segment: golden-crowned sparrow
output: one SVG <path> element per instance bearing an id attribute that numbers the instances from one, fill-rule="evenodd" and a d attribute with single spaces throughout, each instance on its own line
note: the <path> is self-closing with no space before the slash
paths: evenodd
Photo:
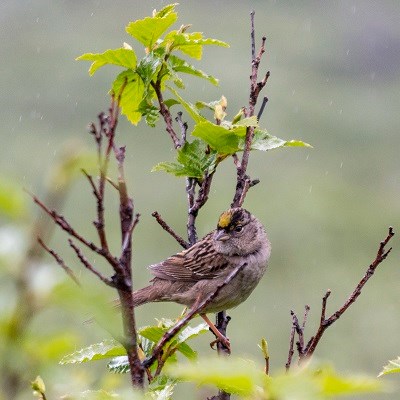
<path id="1" fill-rule="evenodd" d="M 229 341 L 216 328 L 207 317 L 206 313 L 217 312 L 235 307 L 247 299 L 259 282 L 265 272 L 271 250 L 271 246 L 263 226 L 257 218 L 243 208 L 232 208 L 222 213 L 218 221 L 217 228 L 191 247 L 149 267 L 154 277 L 150 285 L 134 292 L 133 297 L 135 306 L 150 302 L 158 302 L 171 301 L 190 307 L 194 306 L 214 291 L 236 267 L 243 265 L 240 271 L 229 283 L 222 287 L 216 298 L 212 301 L 201 311 L 201 315 L 219 339 L 229 348 Z"/>

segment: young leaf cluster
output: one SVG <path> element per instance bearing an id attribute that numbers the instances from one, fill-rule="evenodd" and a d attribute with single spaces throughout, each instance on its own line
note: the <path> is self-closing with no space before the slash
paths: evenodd
<path id="1" fill-rule="evenodd" d="M 200 184 L 207 176 L 213 173 L 218 164 L 227 157 L 245 149 L 246 132 L 250 126 L 255 129 L 251 150 L 265 151 L 282 147 L 298 146 L 311 147 L 306 143 L 296 140 L 287 141 L 271 135 L 264 129 L 260 128 L 256 116 L 244 118 L 242 109 L 231 121 L 226 120 L 227 99 L 223 96 L 219 100 L 208 103 L 199 101 L 194 105 L 184 100 L 175 88 L 184 89 L 185 85 L 180 74 L 189 74 L 206 80 L 215 85 L 219 84 L 217 79 L 195 67 L 182 58 L 181 54 L 196 60 L 201 60 L 204 45 L 213 45 L 228 47 L 227 43 L 211 38 L 204 38 L 202 32 L 189 32 L 190 25 L 183 25 L 177 30 L 166 31 L 177 21 L 176 4 L 169 4 L 159 11 L 154 11 L 152 16 L 129 23 L 125 31 L 144 47 L 145 55 L 139 60 L 132 46 L 126 43 L 120 48 L 107 50 L 103 53 L 86 53 L 76 59 L 92 61 L 89 71 L 91 76 L 100 68 L 106 65 L 115 65 L 125 69 L 113 81 L 111 92 L 118 100 L 123 113 L 135 126 L 143 117 L 147 124 L 154 127 L 161 112 L 171 125 L 170 110 L 173 105 L 180 104 L 195 122 L 190 136 L 197 138 L 186 144 L 186 138 L 179 144 L 175 141 L 177 156 L 175 162 L 161 162 L 154 167 L 152 171 L 164 171 L 179 177 L 195 178 Z M 213 114 L 212 122 L 200 113 L 202 109 L 212 110 Z M 166 90 L 174 97 L 164 99 Z"/>
<path id="2" fill-rule="evenodd" d="M 149 125 L 153 126 L 158 118 L 158 108 L 153 104 L 157 98 L 155 87 L 164 88 L 167 83 L 172 83 L 181 88 L 185 87 L 180 74 L 187 74 L 206 79 L 214 85 L 218 85 L 218 80 L 193 66 L 176 53 L 185 55 L 196 60 L 201 60 L 204 45 L 212 45 L 228 47 L 226 43 L 216 39 L 204 38 L 202 32 L 187 32 L 191 25 L 183 25 L 177 30 L 166 32 L 177 20 L 178 16 L 175 10 L 176 4 L 170 4 L 158 11 L 154 11 L 152 16 L 131 22 L 126 27 L 126 32 L 144 47 L 145 54 L 143 58 L 139 60 L 133 47 L 126 43 L 120 48 L 107 50 L 102 53 L 86 53 L 77 58 L 77 60 L 93 61 L 88 71 L 91 76 L 100 68 L 106 65 L 115 65 L 125 69 L 117 76 L 112 85 L 111 92 L 114 96 L 120 97 L 119 102 L 123 113 L 134 126 L 144 117 Z"/>

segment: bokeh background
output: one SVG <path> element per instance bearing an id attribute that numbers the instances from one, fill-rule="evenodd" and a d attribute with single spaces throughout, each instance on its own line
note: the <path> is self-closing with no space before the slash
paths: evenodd
<path id="1" fill-rule="evenodd" d="M 280 371 L 286 362 L 291 322 L 290 308 L 302 315 L 305 303 L 311 306 L 307 332 L 308 336 L 316 330 L 322 297 L 328 288 L 332 290 L 328 311 L 333 311 L 343 303 L 374 259 L 379 241 L 385 237 L 389 224 L 399 230 L 400 198 L 399 132 L 400 88 L 400 3 L 396 1 L 204 1 L 186 0 L 178 8 L 181 23 L 193 23 L 193 29 L 228 42 L 231 48 L 206 48 L 198 67 L 220 79 L 219 88 L 197 79 L 188 79 L 185 99 L 211 101 L 226 95 L 231 118 L 247 102 L 250 70 L 249 11 L 255 9 L 258 44 L 262 35 L 267 37 L 266 54 L 260 70 L 272 72 L 264 93 L 270 98 L 261 123 L 272 134 L 285 139 L 300 139 L 312 144 L 314 149 L 291 148 L 252 154 L 249 173 L 262 182 L 248 193 L 245 205 L 265 223 L 273 246 L 269 269 L 262 283 L 247 302 L 231 312 L 229 334 L 235 354 L 262 360 L 257 344 L 265 336 L 270 346 L 272 372 Z M 164 1 L 0 1 L 0 6 L 0 138 L 0 172 L 3 183 L 3 198 L 12 192 L 17 209 L 0 217 L 0 305 L 3 334 L 18 302 L 18 286 L 14 283 L 26 261 L 23 255 L 31 234 L 30 227 L 37 211 L 22 187 L 44 197 L 47 192 L 66 189 L 54 169 L 63 155 L 90 151 L 92 144 L 85 127 L 108 105 L 107 91 L 118 69 L 108 66 L 91 78 L 87 75 L 88 63 L 73 61 L 79 54 L 119 47 L 125 41 L 134 43 L 124 30 L 128 22 L 149 15 L 153 9 L 168 4 Z M 83 325 L 89 311 L 75 288 L 47 255 L 34 267 L 28 280 L 40 303 L 21 338 L 0 344 L 1 363 L 22 372 L 22 398 L 30 398 L 29 381 L 40 374 L 48 385 L 50 399 L 91 388 L 120 389 L 120 384 L 128 386 L 128 378 L 106 374 L 104 362 L 93 368 L 57 365 L 61 355 L 110 336 L 98 325 Z M 149 171 L 157 162 L 173 160 L 170 140 L 161 123 L 153 130 L 142 124 L 135 128 L 121 118 L 118 141 L 128 147 L 127 174 L 137 210 L 142 216 L 134 238 L 135 287 L 143 286 L 150 277 L 145 267 L 178 251 L 178 245 L 155 223 L 150 213 L 156 210 L 183 236 L 186 230 L 184 180 Z M 388 359 L 397 357 L 400 330 L 399 303 L 399 239 L 394 237 L 392 254 L 368 283 L 356 304 L 326 333 L 316 352 L 317 359 L 330 361 L 340 372 L 354 371 L 376 376 Z M 229 206 L 234 190 L 234 168 L 228 161 L 217 173 L 211 195 L 197 222 L 200 235 L 214 228 L 219 213 Z M 93 236 L 94 203 L 84 178 L 75 178 L 65 197 L 64 213 L 83 234 Z M 63 235 L 57 231 L 50 242 L 87 285 L 87 298 L 102 305 L 113 298 L 112 290 L 104 288 L 75 261 Z M 154 318 L 178 316 L 182 309 L 175 305 L 148 305 L 137 311 L 139 325 L 154 323 Z M 108 201 L 109 236 L 114 249 L 118 250 L 117 202 L 111 191 Z M 207 353 L 210 336 L 193 343 L 198 350 Z M 397 399 L 399 384 L 396 392 L 369 396 L 375 399 Z M 396 386 L 396 378 L 383 378 Z M 182 388 L 176 398 L 186 398 Z"/>

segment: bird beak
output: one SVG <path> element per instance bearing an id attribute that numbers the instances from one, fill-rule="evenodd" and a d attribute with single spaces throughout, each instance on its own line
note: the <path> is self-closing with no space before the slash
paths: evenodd
<path id="1" fill-rule="evenodd" d="M 214 236 L 214 240 L 218 241 L 222 241 L 223 242 L 229 239 L 229 235 L 223 230 L 218 230 Z"/>

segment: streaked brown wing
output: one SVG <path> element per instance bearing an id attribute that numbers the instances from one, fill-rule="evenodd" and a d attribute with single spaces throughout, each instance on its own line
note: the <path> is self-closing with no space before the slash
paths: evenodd
<path id="1" fill-rule="evenodd" d="M 219 271 L 226 268 L 228 263 L 224 256 L 216 252 L 210 241 L 205 238 L 198 242 L 190 248 L 168 258 L 164 261 L 160 263 L 152 265 L 149 267 L 153 275 L 161 279 L 181 281 L 198 281 L 204 279 L 210 279 L 219 275 Z"/>

